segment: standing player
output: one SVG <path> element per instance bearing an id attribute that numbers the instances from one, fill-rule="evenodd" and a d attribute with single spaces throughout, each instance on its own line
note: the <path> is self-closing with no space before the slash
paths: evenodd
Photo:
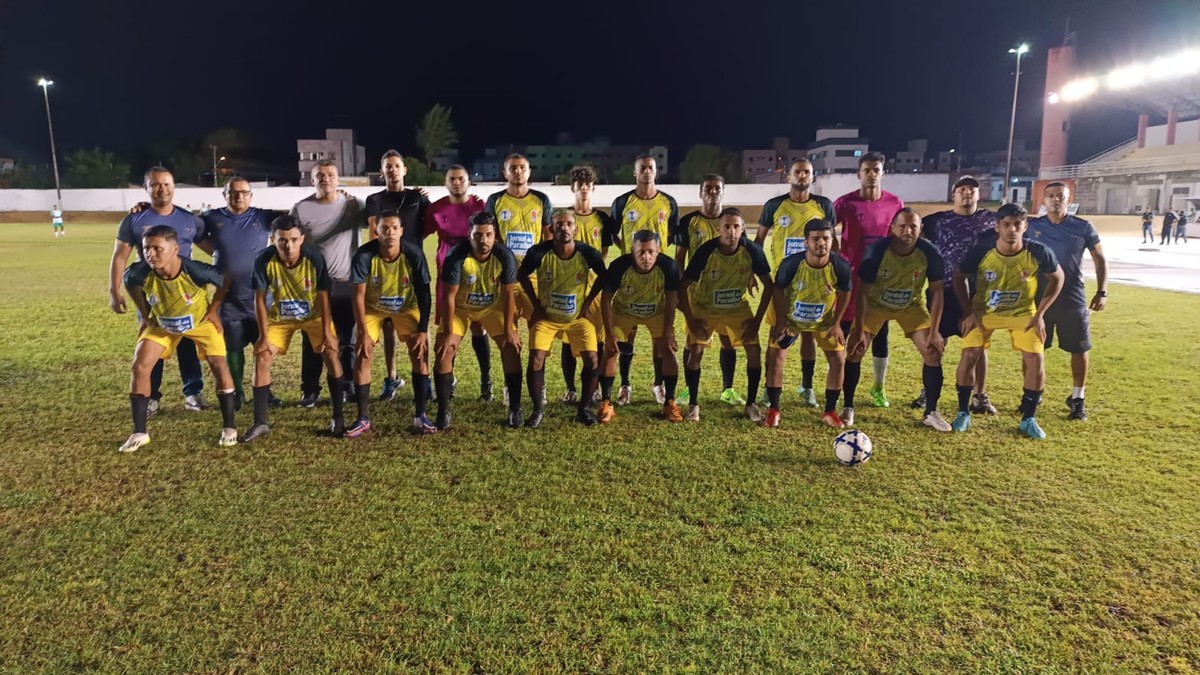
<path id="1" fill-rule="evenodd" d="M 1154 243 L 1153 222 L 1154 213 L 1152 209 L 1148 208 L 1141 214 L 1142 227 L 1143 244 L 1150 243 Z"/>
<path id="2" fill-rule="evenodd" d="M 845 360 L 845 340 L 840 321 L 849 303 L 852 286 L 852 276 L 848 262 L 833 251 L 834 233 L 832 220 L 813 219 L 804 224 L 805 251 L 786 256 L 777 268 L 772 299 L 775 322 L 771 328 L 771 341 L 767 354 L 767 390 L 769 406 L 763 425 L 777 428 L 781 420 L 780 401 L 783 383 L 783 371 L 788 349 L 798 334 L 802 337 L 807 334 L 825 354 L 828 365 L 823 422 L 834 429 L 846 426 L 835 410 L 843 383 Z"/>
<path id="3" fill-rule="evenodd" d="M 1183 239 L 1183 243 L 1187 244 L 1187 226 L 1192 216 L 1181 208 L 1176 222 L 1174 238 L 1174 243 L 1178 244 L 1181 238 Z"/>
<path id="4" fill-rule="evenodd" d="M 678 205 L 673 197 L 656 189 L 657 170 L 656 161 L 650 154 L 642 154 L 635 159 L 634 170 L 636 188 L 617 197 L 610 211 L 615 224 L 614 242 L 622 253 L 632 252 L 632 233 L 642 230 L 653 230 L 664 244 L 675 241 L 679 220 Z M 617 400 L 618 405 L 630 404 L 632 390 L 627 377 L 634 353 L 636 330 L 627 336 L 627 341 L 621 344 L 620 366 L 622 375 L 622 383 Z M 661 363 L 654 361 L 654 386 L 662 385 Z M 656 392 L 656 401 L 661 402 Z"/>
<path id="5" fill-rule="evenodd" d="M 317 248 L 308 245 L 307 236 L 298 219 L 287 214 L 276 218 L 271 223 L 273 245 L 261 253 L 255 261 L 252 284 L 255 295 L 255 309 L 259 330 L 255 348 L 255 372 L 253 384 L 253 424 L 242 437 L 242 442 L 249 442 L 269 433 L 268 414 L 272 363 L 277 355 L 286 353 L 297 329 L 309 338 L 309 342 L 325 362 L 331 403 L 331 432 L 334 437 L 344 436 L 343 407 L 343 375 L 338 357 L 339 339 L 332 317 L 330 292 L 332 281 L 323 257 Z M 273 299 L 268 307 L 267 294 Z"/>
<path id="6" fill-rule="evenodd" d="M 437 313 L 439 328 L 435 350 L 436 355 L 435 382 L 438 401 L 437 429 L 447 429 L 450 424 L 450 395 L 454 379 L 454 359 L 468 325 L 479 326 L 492 336 L 500 350 L 506 388 L 509 392 L 508 426 L 512 428 L 520 427 L 524 421 L 520 403 L 521 382 L 520 361 L 520 341 L 517 333 L 515 291 L 517 264 L 512 252 L 498 242 L 495 216 L 487 212 L 478 212 L 470 217 L 470 237 L 456 245 L 446 257 L 441 268 L 442 304 Z"/>
<path id="7" fill-rule="evenodd" d="M 1168 208 L 1164 215 L 1161 230 L 1161 240 L 1158 245 L 1169 245 L 1173 226 L 1178 217 L 1172 209 Z"/>
<path id="8" fill-rule="evenodd" d="M 905 205 L 898 197 L 881 189 L 886 159 L 880 152 L 868 152 L 859 159 L 858 175 L 861 188 L 838 198 L 833 205 L 837 221 L 841 226 L 840 251 L 856 272 L 871 244 L 887 236 L 894 216 Z M 885 384 L 888 361 L 888 328 L 885 322 L 873 339 L 872 346 L 874 383 L 870 391 L 875 407 L 887 407 L 891 404 L 886 397 Z M 848 361 L 846 368 L 847 381 L 857 381 L 860 365 Z M 851 307 L 843 319 L 843 331 L 849 333 L 852 321 L 855 301 L 852 297 Z M 847 405 L 852 407 L 853 401 L 847 401 Z"/>
<path id="9" fill-rule="evenodd" d="M 953 186 L 953 209 L 936 212 L 922 219 L 922 236 L 936 246 L 943 259 L 944 269 L 951 273 L 956 269 L 968 251 L 972 249 L 981 237 L 995 238 L 995 214 L 989 210 L 979 208 L 979 182 L 971 176 L 963 176 Z M 971 405 L 971 413 L 994 415 L 998 413 L 986 393 L 986 378 L 988 363 L 988 355 L 986 350 L 979 355 L 974 379 L 975 387 Z M 952 291 L 943 293 L 944 303 L 938 332 L 944 340 L 962 336 L 959 332 L 963 313 Z M 925 390 L 911 403 L 911 407 L 918 409 L 926 407 Z M 926 300 L 932 304 L 932 290 Z"/>
<path id="10" fill-rule="evenodd" d="M 53 204 L 51 213 L 52 217 L 53 235 L 58 238 L 66 236 L 63 215 L 63 211 L 60 209 L 58 204 Z"/>
<path id="11" fill-rule="evenodd" d="M 1028 235 L 1032 240 L 1046 245 L 1053 251 L 1062 271 L 1063 281 L 1061 293 L 1045 314 L 1046 347 L 1050 348 L 1057 333 L 1059 349 L 1070 353 L 1073 389 L 1066 401 L 1070 419 L 1083 421 L 1087 419 L 1084 397 L 1089 366 L 1090 336 L 1090 311 L 1101 311 L 1105 308 L 1107 295 L 1107 263 L 1097 231 L 1091 223 L 1067 212 L 1070 195 L 1069 188 L 1061 182 L 1052 182 L 1045 187 L 1042 198 L 1048 214 L 1029 220 Z M 1081 264 L 1084 250 L 1089 251 L 1097 278 L 1097 291 L 1088 303 L 1086 296 Z"/>
<path id="12" fill-rule="evenodd" d="M 765 250 L 773 271 L 777 270 L 785 257 L 805 251 L 807 223 L 814 219 L 826 220 L 832 223 L 836 222 L 832 201 L 823 196 L 812 194 L 813 166 L 810 160 L 803 158 L 792 162 L 788 171 L 789 193 L 769 199 L 764 206 L 760 217 L 756 240 L 760 246 L 764 246 L 769 233 L 772 243 Z M 805 404 L 816 408 L 818 404 L 813 387 L 813 379 L 815 370 L 816 348 L 813 332 L 801 331 L 801 349 L 802 382 L 799 393 Z M 768 310 L 767 321 L 769 325 L 776 325 L 773 306 Z"/>
<path id="13" fill-rule="evenodd" d="M 905 207 L 895 216 L 889 236 L 872 245 L 857 272 L 859 283 L 854 327 L 850 340 L 850 361 L 860 362 L 871 338 L 887 321 L 895 321 L 915 345 L 923 361 L 922 379 L 926 395 L 923 423 L 937 431 L 950 432 L 951 428 L 937 410 L 944 378 L 941 360 L 945 345 L 942 335 L 931 327 L 940 324 L 943 307 L 945 271 L 942 257 L 934 245 L 920 236 L 922 220 L 914 209 Z M 851 406 L 857 382 L 849 379 L 845 382 L 847 405 Z M 841 418 L 850 426 L 854 423 L 854 407 L 847 407 Z M 926 308 L 926 288 L 931 298 Z"/>
<path id="14" fill-rule="evenodd" d="M 377 228 L 378 238 L 360 247 L 354 255 L 350 281 L 355 285 L 354 311 L 359 338 L 355 376 L 358 417 L 354 424 L 346 433 L 347 437 L 356 437 L 370 429 L 369 412 L 371 369 L 374 350 L 386 322 L 390 320 L 396 331 L 398 340 L 406 342 L 411 363 L 415 413 L 413 421 L 414 430 L 422 434 L 434 434 L 438 428 L 427 418 L 426 410 L 430 389 L 428 328 L 431 306 L 430 281 L 426 259 L 421 249 L 403 237 L 404 228 L 398 213 L 384 210 L 378 215 Z"/>
<path id="15" fill-rule="evenodd" d="M 597 384 L 598 362 L 598 347 L 595 327 L 586 314 L 591 303 L 600 292 L 606 270 L 599 250 L 575 240 L 576 226 L 572 211 L 557 210 L 552 219 L 552 240 L 538 244 L 529 249 L 518 270 L 518 278 L 533 308 L 529 321 L 529 329 L 531 348 L 527 372 L 527 382 L 534 409 L 524 425 L 531 428 L 539 426 L 544 416 L 545 360 L 556 336 L 564 333 L 576 356 L 584 358 L 582 395 L 579 399 L 576 420 L 589 426 L 597 423 L 596 415 L 589 407 Z M 530 275 L 536 275 L 538 282 L 536 289 L 531 282 Z"/>
<path id="16" fill-rule="evenodd" d="M 683 277 L 679 301 L 688 324 L 688 344 L 685 365 L 685 375 L 690 397 L 686 420 L 699 422 L 699 384 L 703 354 L 714 332 L 726 335 L 734 347 L 744 347 L 747 359 L 748 391 L 745 409 L 748 418 L 755 422 L 762 422 L 764 418 L 757 405 L 757 396 L 762 372 L 759 327 L 774 292 L 769 265 L 761 248 L 744 237 L 744 220 L 738 208 L 728 207 L 721 212 L 720 235 L 697 249 Z M 749 284 L 755 276 L 762 284 L 763 296 L 756 311 L 750 311 Z"/>
<path id="17" fill-rule="evenodd" d="M 618 345 L 639 325 L 646 326 L 651 334 L 655 356 L 662 364 L 664 387 L 663 417 L 670 422 L 681 422 L 683 418 L 675 399 L 678 376 L 677 346 L 674 325 L 678 300 L 679 270 L 669 257 L 661 254 L 661 243 L 657 234 L 649 230 L 634 232 L 632 239 L 632 253 L 620 256 L 609 266 L 602 295 L 601 310 L 605 339 L 603 374 L 600 379 L 602 400 L 598 414 L 599 423 L 608 423 L 616 416 L 611 397 L 619 350 Z"/>
<path id="18" fill-rule="evenodd" d="M 118 451 L 132 452 L 150 442 L 146 427 L 151 390 L 150 379 L 154 364 L 169 357 L 185 337 L 193 341 L 208 362 L 216 383 L 223 424 L 219 445 L 225 447 L 236 445 L 237 439 L 234 416 L 234 393 L 232 381 L 224 357 L 224 343 L 220 334 L 219 307 L 225 294 L 225 278 L 213 267 L 181 256 L 177 233 L 172 226 L 164 224 L 146 228 L 142 236 L 140 251 L 142 260 L 129 267 L 123 274 L 124 286 L 140 315 L 139 335 L 132 368 L 130 399 L 134 431 Z M 213 298 L 209 300 L 206 288 L 210 285 L 218 288 Z"/>
<path id="19" fill-rule="evenodd" d="M 142 237 L 150 227 L 162 224 L 169 225 L 175 231 L 180 255 L 190 259 L 193 242 L 199 238 L 204 229 L 204 223 L 189 211 L 175 207 L 173 201 L 175 186 L 172 173 L 164 167 L 156 166 L 147 170 L 144 176 L 144 186 L 150 197 L 150 208 L 125 216 L 119 226 L 110 263 L 109 280 L 110 307 L 116 314 L 125 314 L 126 306 L 120 290 L 122 276 L 131 253 L 136 247 L 140 259 L 145 260 L 142 249 Z M 203 378 L 195 346 L 189 338 L 183 338 L 174 349 L 177 356 L 187 410 L 198 411 L 209 407 L 203 396 Z M 150 378 L 152 391 L 148 409 L 150 415 L 158 411 L 164 362 L 155 362 Z"/>
<path id="20" fill-rule="evenodd" d="M 366 216 L 370 240 L 378 237 L 377 229 L 379 213 L 390 211 L 398 214 L 403 224 L 406 240 L 421 248 L 424 235 L 425 219 L 430 203 L 427 197 L 419 190 L 405 187 L 404 181 L 407 171 L 403 156 L 396 150 L 390 149 L 381 157 L 381 171 L 385 180 L 385 190 L 369 195 L 365 202 L 364 212 Z M 398 376 L 396 361 L 396 332 L 390 322 L 384 322 L 383 333 L 386 373 L 380 400 L 389 401 L 393 399 L 397 390 L 404 385 L 404 379 Z"/>
<path id="21" fill-rule="evenodd" d="M 1042 439 L 1046 436 L 1036 420 L 1036 412 L 1041 400 L 1045 379 L 1044 361 L 1045 315 L 1059 294 L 1064 276 L 1052 251 L 1040 242 L 1025 239 L 1028 214 L 1021 204 L 1007 203 L 997 211 L 997 238 L 993 241 L 984 240 L 965 256 L 954 276 L 954 289 L 961 307 L 971 308 L 962 321 L 963 349 L 957 372 L 958 413 L 952 425 L 954 431 L 967 432 L 971 422 L 970 404 L 976 363 L 982 352 L 989 346 L 992 333 L 999 328 L 1009 330 L 1014 351 L 1021 351 L 1024 389 L 1020 407 L 1022 419 L 1018 430 L 1033 439 Z M 977 289 L 973 301 L 969 293 L 968 280 L 973 276 Z M 1036 300 L 1040 276 L 1045 284 L 1040 301 Z"/>

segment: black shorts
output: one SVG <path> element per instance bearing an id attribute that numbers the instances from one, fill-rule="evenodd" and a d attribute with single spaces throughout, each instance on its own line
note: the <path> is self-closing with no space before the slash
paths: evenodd
<path id="1" fill-rule="evenodd" d="M 960 330 L 961 321 L 963 318 L 963 313 L 956 296 L 953 292 L 944 292 L 943 295 L 943 310 L 938 329 L 941 336 L 947 340 L 952 337 L 961 337 Z M 947 289 L 949 291 L 953 289 Z"/>
<path id="2" fill-rule="evenodd" d="M 1090 311 L 1086 305 L 1073 302 L 1064 303 L 1056 302 L 1045 314 L 1046 339 L 1045 346 L 1048 350 L 1052 346 L 1056 335 L 1058 339 L 1058 345 L 1061 350 L 1072 354 L 1089 352 L 1091 348 L 1090 335 Z"/>

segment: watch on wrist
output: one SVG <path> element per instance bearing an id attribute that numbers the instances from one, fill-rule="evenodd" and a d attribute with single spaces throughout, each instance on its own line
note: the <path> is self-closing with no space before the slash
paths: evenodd
<path id="1" fill-rule="evenodd" d="M 1100 297 L 1107 297 L 1109 293 L 1105 290 L 1098 290 L 1097 293 Z"/>

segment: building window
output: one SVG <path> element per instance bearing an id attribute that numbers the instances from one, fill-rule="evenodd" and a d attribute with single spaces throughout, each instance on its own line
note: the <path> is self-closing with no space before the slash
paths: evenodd
<path id="1" fill-rule="evenodd" d="M 860 157 L 864 154 L 862 150 L 855 150 L 853 156 L 856 157 Z"/>

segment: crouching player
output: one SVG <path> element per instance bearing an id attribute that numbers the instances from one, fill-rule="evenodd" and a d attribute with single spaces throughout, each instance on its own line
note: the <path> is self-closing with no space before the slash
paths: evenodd
<path id="1" fill-rule="evenodd" d="M 833 225 L 829 220 L 813 219 L 804 225 L 805 251 L 786 256 L 778 266 L 772 295 L 773 313 L 776 323 L 771 328 L 771 341 L 767 353 L 767 392 L 769 407 L 764 422 L 765 427 L 778 427 L 780 422 L 780 402 L 783 384 L 783 372 L 789 348 L 798 336 L 811 335 L 817 345 L 825 354 L 828 365 L 823 422 L 836 429 L 845 426 L 835 409 L 841 393 L 845 363 L 845 338 L 838 319 L 843 315 L 849 302 L 852 283 L 850 265 L 844 258 L 833 252 Z"/>
<path id="2" fill-rule="evenodd" d="M 146 229 L 142 242 L 143 260 L 129 267 L 124 274 L 125 288 L 138 310 L 141 324 L 132 369 L 130 397 L 134 430 L 118 451 L 131 452 L 151 442 L 147 427 L 151 372 L 158 360 L 169 358 L 182 338 L 187 337 L 195 343 L 199 355 L 207 360 L 216 382 L 223 422 L 219 445 L 225 447 L 236 445 L 234 385 L 225 358 L 226 351 L 219 315 L 220 305 L 227 291 L 227 282 L 215 267 L 180 256 L 176 232 L 171 226 L 159 225 Z M 206 289 L 210 284 L 218 290 L 210 303 Z"/>

